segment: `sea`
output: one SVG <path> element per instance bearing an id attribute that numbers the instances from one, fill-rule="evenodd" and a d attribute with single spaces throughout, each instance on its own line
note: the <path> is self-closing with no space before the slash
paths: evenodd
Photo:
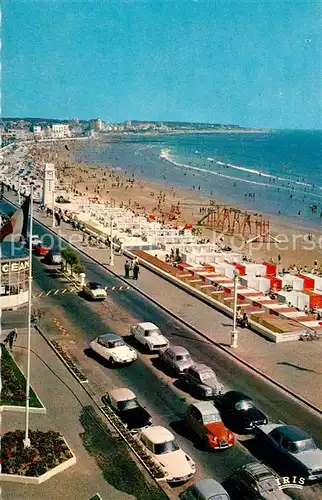
<path id="1" fill-rule="evenodd" d="M 77 153 L 77 160 L 104 165 L 112 166 L 138 178 L 166 183 L 172 186 L 179 186 L 212 198 L 215 202 L 232 204 L 241 209 L 263 213 L 269 215 L 271 219 L 287 219 L 293 224 L 322 229 L 322 131 L 301 131 L 297 130 L 260 133 L 187 134 L 177 135 L 143 136 L 125 136 L 119 142 L 107 143 L 92 141 Z"/>

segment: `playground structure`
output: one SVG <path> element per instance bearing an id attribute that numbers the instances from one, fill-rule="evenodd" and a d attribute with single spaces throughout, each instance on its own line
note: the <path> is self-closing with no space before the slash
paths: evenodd
<path id="1" fill-rule="evenodd" d="M 251 243 L 257 241 L 265 241 L 272 240 L 276 242 L 279 241 L 270 234 L 270 221 L 263 219 L 263 214 L 244 211 L 223 205 L 216 205 L 209 207 L 207 213 L 198 221 L 198 225 L 203 225 L 229 235 L 238 235 L 248 240 L 247 243 Z"/>

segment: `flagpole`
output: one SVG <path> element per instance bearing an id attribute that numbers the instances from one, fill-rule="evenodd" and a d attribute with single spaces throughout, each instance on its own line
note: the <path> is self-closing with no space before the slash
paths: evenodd
<path id="1" fill-rule="evenodd" d="M 26 389 L 26 399 L 25 422 L 25 439 L 23 440 L 24 448 L 30 447 L 29 430 L 29 414 L 30 392 L 30 371 L 31 337 L 31 326 L 32 284 L 32 245 L 33 223 L 33 183 L 30 186 L 30 213 L 29 236 L 29 282 L 28 305 L 28 319 L 27 342 L 27 366 Z"/>
<path id="2" fill-rule="evenodd" d="M 2 341 L 1 337 L 2 335 L 2 301 L 1 297 L 2 287 L 2 255 L 1 242 L 0 245 L 0 302 L 1 300 L 0 307 L 0 340 Z M 2 346 L 0 343 L 0 402 L 2 399 Z M 0 414 L 0 454 L 2 451 L 2 411 Z M 2 472 L 2 460 L 0 460 L 0 475 Z M 0 485 L 0 500 L 2 497 L 2 489 Z M 2 218 L 0 214 L 0 228 L 2 225 Z"/>

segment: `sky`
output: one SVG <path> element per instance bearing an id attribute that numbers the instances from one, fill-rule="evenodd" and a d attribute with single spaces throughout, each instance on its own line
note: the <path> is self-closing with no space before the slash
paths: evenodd
<path id="1" fill-rule="evenodd" d="M 130 120 L 183 121 L 236 124 L 249 127 L 284 129 L 322 129 L 321 101 L 322 5 L 320 0 L 235 0 L 122 0 L 2 0 L 2 113 L 4 117 L 40 117 L 66 119 L 76 118 L 83 119 L 99 118 L 114 123 Z"/>

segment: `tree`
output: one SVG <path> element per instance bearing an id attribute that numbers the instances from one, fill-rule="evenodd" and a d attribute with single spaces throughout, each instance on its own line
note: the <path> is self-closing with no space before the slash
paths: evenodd
<path id="1" fill-rule="evenodd" d="M 73 269 L 76 274 L 79 275 L 82 273 L 84 273 L 84 266 L 79 262 L 75 265 L 74 265 Z"/>
<path id="2" fill-rule="evenodd" d="M 67 247 L 63 249 L 61 253 L 63 259 L 67 265 L 70 265 L 71 274 L 73 274 L 73 270 L 75 266 L 79 264 L 79 258 L 77 253 L 71 248 L 69 247 Z"/>

